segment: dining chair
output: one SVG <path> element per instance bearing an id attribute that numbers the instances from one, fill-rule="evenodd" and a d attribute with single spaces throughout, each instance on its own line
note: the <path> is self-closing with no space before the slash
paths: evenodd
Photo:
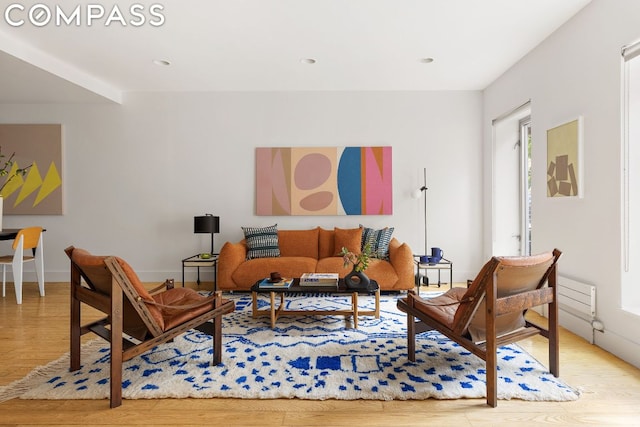
<path id="1" fill-rule="evenodd" d="M 35 266 L 35 270 L 39 288 L 40 296 L 45 296 L 44 281 L 44 270 L 42 234 L 43 228 L 38 226 L 22 228 L 18 232 L 12 246 L 14 253 L 11 255 L 0 256 L 0 263 L 3 269 L 3 280 L 2 293 L 3 299 L 6 295 L 6 272 L 7 266 L 11 266 L 13 275 L 16 298 L 17 304 L 22 304 L 22 293 L 24 264 L 33 262 Z M 24 251 L 29 251 L 26 255 Z"/>

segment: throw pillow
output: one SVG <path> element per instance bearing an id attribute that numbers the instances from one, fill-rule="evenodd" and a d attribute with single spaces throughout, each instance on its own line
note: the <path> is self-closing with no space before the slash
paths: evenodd
<path id="1" fill-rule="evenodd" d="M 279 257 L 280 253 L 278 239 L 277 223 L 272 226 L 264 227 L 241 227 L 244 233 L 247 247 L 247 260 L 256 258 Z"/>
<path id="2" fill-rule="evenodd" d="M 335 256 L 334 248 L 335 250 L 335 234 L 334 230 L 327 230 L 319 227 L 319 251 L 318 258 L 321 259 Z"/>
<path id="3" fill-rule="evenodd" d="M 362 228 L 346 229 L 334 228 L 335 241 L 334 244 L 334 256 L 341 256 L 341 252 L 343 247 L 347 248 L 348 251 L 358 254 L 361 252 Z"/>
<path id="4" fill-rule="evenodd" d="M 373 229 L 360 225 L 362 228 L 362 235 L 361 246 L 363 249 L 367 243 L 369 245 L 372 257 L 387 260 L 389 259 L 389 246 L 394 228 L 395 227 L 385 227 L 384 229 L 378 230 Z"/>

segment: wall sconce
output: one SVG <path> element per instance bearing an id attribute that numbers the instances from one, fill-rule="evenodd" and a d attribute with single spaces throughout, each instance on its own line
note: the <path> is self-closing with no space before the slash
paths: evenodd
<path id="1" fill-rule="evenodd" d="M 427 229 L 427 200 L 426 191 L 429 189 L 426 185 L 426 168 L 424 168 L 424 185 L 418 189 L 414 190 L 412 194 L 413 198 L 418 199 L 424 194 L 424 250 L 423 254 L 425 257 L 428 253 L 427 234 L 428 227 Z"/>
<path id="2" fill-rule="evenodd" d="M 211 249 L 210 254 L 214 255 L 214 233 L 219 233 L 219 217 L 211 214 L 205 214 L 205 216 L 194 216 L 194 233 L 211 233 Z"/>

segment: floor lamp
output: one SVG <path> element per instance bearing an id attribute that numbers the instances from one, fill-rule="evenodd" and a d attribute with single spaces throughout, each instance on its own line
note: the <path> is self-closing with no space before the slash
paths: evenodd
<path id="1" fill-rule="evenodd" d="M 426 185 L 426 168 L 424 168 L 424 185 L 418 189 L 413 192 L 413 198 L 417 199 L 421 197 L 424 192 L 424 249 L 423 256 L 427 256 L 428 252 L 427 235 L 428 230 L 427 227 L 427 200 L 426 191 L 429 189 Z M 421 256 L 421 263 L 423 260 Z"/>

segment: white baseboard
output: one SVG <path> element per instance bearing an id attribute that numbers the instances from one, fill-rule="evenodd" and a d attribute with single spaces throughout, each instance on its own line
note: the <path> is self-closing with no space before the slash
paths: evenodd
<path id="1" fill-rule="evenodd" d="M 632 342 L 612 332 L 606 330 L 602 332 L 595 331 L 595 344 L 608 352 L 613 354 L 617 357 L 638 368 L 640 368 L 640 345 Z"/>

